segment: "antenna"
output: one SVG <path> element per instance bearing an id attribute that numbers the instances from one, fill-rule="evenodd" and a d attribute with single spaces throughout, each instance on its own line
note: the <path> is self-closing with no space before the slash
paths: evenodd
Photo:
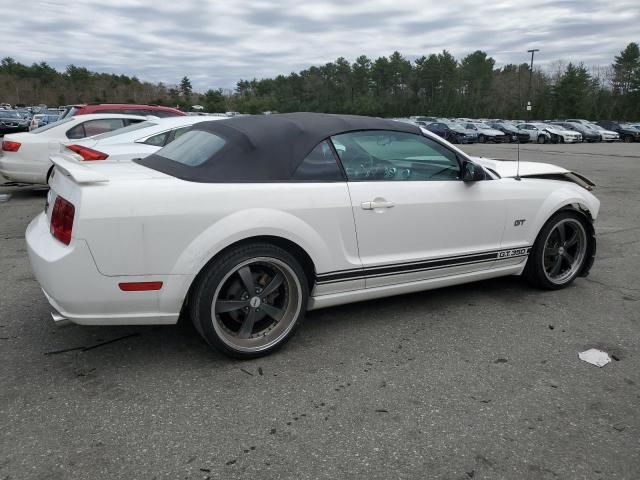
<path id="1" fill-rule="evenodd" d="M 519 147 L 520 143 L 520 138 L 518 134 L 517 139 L 517 166 L 515 180 L 520 181 L 521 179 L 519 174 L 520 160 L 520 149 Z"/>

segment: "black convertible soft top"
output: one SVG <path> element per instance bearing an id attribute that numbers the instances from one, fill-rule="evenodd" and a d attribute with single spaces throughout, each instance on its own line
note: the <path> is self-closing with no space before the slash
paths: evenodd
<path id="1" fill-rule="evenodd" d="M 289 113 L 238 117 L 222 120 L 200 122 L 192 126 L 191 130 L 204 130 L 223 138 L 226 142 L 222 148 L 214 153 L 200 165 L 190 166 L 162 157 L 162 150 L 150 156 L 136 161 L 137 163 L 184 180 L 207 183 L 233 183 L 284 182 L 289 181 L 300 164 L 316 145 L 331 136 L 345 132 L 367 130 L 386 130 L 421 134 L 420 128 L 412 124 L 372 117 L 314 113 Z"/>

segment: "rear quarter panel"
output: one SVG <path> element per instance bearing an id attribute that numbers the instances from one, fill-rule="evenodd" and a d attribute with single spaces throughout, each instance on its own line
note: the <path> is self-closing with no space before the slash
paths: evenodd
<path id="1" fill-rule="evenodd" d="M 319 272 L 359 267 L 353 219 L 346 183 L 294 184 L 200 184 L 171 178 L 129 182 L 122 181 L 83 188 L 76 236 L 86 240 L 100 272 L 105 275 L 196 274 L 219 251 L 235 242 L 254 236 L 269 235 L 290 239 L 308 252 Z"/>

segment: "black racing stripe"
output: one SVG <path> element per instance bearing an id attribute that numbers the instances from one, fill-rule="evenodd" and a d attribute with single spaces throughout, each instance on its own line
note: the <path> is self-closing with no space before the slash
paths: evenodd
<path id="1" fill-rule="evenodd" d="M 349 274 L 361 274 L 364 269 L 362 268 L 354 268 L 352 269 L 348 269 L 325 272 L 317 275 L 317 278 L 322 279 L 336 275 Z M 493 251 L 488 251 L 471 254 L 456 255 L 449 257 L 443 257 L 436 259 L 430 260 L 428 261 L 450 260 L 464 258 L 475 257 L 480 255 L 497 254 L 504 250 L 491 250 Z M 365 270 L 372 270 L 390 267 L 400 267 L 424 263 L 427 261 L 414 261 L 410 262 L 403 262 L 396 264 L 370 267 Z"/>
<path id="2" fill-rule="evenodd" d="M 316 283 L 319 285 L 324 285 L 338 283 L 355 280 L 364 279 L 392 276 L 404 273 L 416 273 L 425 271 L 436 270 L 450 267 L 486 263 L 495 261 L 495 257 L 490 259 L 470 261 L 444 266 L 435 266 L 399 271 L 391 271 L 383 273 L 374 273 L 346 279 L 339 279 L 327 281 L 323 280 Z"/>
<path id="3" fill-rule="evenodd" d="M 525 254 L 501 257 L 500 258 L 499 253 L 505 251 L 518 250 L 516 249 L 511 249 L 452 257 L 419 262 L 370 267 L 366 269 L 355 269 L 323 274 L 318 276 L 317 284 L 323 284 L 334 283 L 372 277 L 393 275 L 412 272 L 424 271 L 461 265 L 509 259 L 528 256 L 530 247 L 521 247 L 526 249 Z"/>

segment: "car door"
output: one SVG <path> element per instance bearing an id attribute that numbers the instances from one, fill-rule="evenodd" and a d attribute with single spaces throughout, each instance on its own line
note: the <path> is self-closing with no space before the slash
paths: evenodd
<path id="1" fill-rule="evenodd" d="M 332 141 L 342 146 L 337 152 L 346 173 L 356 228 L 358 248 L 368 288 L 466 273 L 490 268 L 497 257 L 505 224 L 506 204 L 498 181 L 487 180 L 467 183 L 461 180 L 461 158 L 446 146 L 428 137 L 409 133 L 376 130 L 345 133 L 332 137 Z"/>

